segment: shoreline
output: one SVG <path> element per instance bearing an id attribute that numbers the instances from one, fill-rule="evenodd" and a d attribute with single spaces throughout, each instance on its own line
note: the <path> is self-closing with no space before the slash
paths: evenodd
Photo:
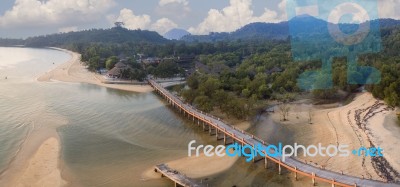
<path id="1" fill-rule="evenodd" d="M 55 137 L 51 137 L 44 141 L 37 150 L 32 156 L 29 160 L 27 165 L 25 169 L 21 173 L 17 180 L 13 186 L 36 186 L 47 187 L 66 186 L 67 182 L 62 176 L 61 160 L 59 159 L 61 150 L 60 141 Z"/>
<path id="2" fill-rule="evenodd" d="M 242 158 L 238 157 L 227 157 L 229 156 L 222 157 L 214 156 L 210 157 L 206 157 L 202 152 L 198 157 L 193 156 L 191 157 L 186 156 L 178 159 L 168 161 L 164 163 L 173 169 L 181 173 L 190 178 L 198 180 L 206 180 L 213 176 L 221 174 L 227 171 L 234 166 L 235 163 Z M 159 173 L 154 172 L 155 165 L 150 168 L 146 169 L 141 175 L 143 181 L 160 179 Z M 251 121 L 233 120 L 228 120 L 237 128 L 242 129 L 246 131 L 251 128 Z"/>
<path id="3" fill-rule="evenodd" d="M 64 125 L 68 123 L 63 117 L 56 114 L 52 114 L 48 116 L 34 115 L 32 120 L 40 124 L 47 124 L 50 128 L 44 129 L 39 126 L 32 125 L 31 130 L 26 136 L 26 139 L 21 143 L 20 148 L 7 167 L 1 174 L 0 185 L 21 187 L 25 186 L 52 187 L 67 186 L 69 173 L 62 160 L 61 150 L 62 151 L 60 138 L 56 130 L 57 127 Z M 145 93 L 154 90 L 149 86 L 125 85 L 112 85 L 102 83 L 102 77 L 86 70 L 86 68 L 81 63 L 79 54 L 67 50 L 56 48 L 48 48 L 54 50 L 62 51 L 71 55 L 71 59 L 61 64 L 40 76 L 35 78 L 39 82 L 48 82 L 57 81 L 75 83 L 84 83 L 93 84 L 104 87 L 140 93 Z"/>
<path id="4" fill-rule="evenodd" d="M 59 48 L 48 48 L 54 50 L 62 51 L 71 55 L 71 59 L 68 61 L 59 65 L 55 68 L 47 72 L 36 78 L 37 81 L 42 82 L 50 82 L 53 80 L 64 82 L 77 83 L 85 83 L 92 84 L 108 88 L 141 93 L 146 93 L 154 90 L 148 85 L 131 85 L 109 84 L 105 84 L 103 76 L 92 72 L 89 72 L 80 60 L 81 55 L 77 53 L 67 50 Z"/>
<path id="5" fill-rule="evenodd" d="M 395 111 L 388 108 L 383 102 L 376 99 L 369 93 L 358 94 L 349 104 L 343 106 L 321 105 L 317 106 L 303 103 L 291 104 L 291 110 L 289 116 L 289 121 L 280 121 L 281 117 L 279 113 L 275 113 L 270 116 L 275 123 L 286 126 L 296 132 L 293 138 L 299 143 L 305 145 L 318 145 L 320 142 L 323 146 L 345 144 L 349 145 L 349 150 L 357 149 L 361 147 L 379 146 L 385 150 L 384 157 L 397 172 L 399 171 L 399 163 L 400 156 L 395 153 L 396 146 L 400 140 L 400 128 L 393 125 L 394 122 L 393 117 Z M 387 180 L 385 176 L 384 171 L 380 171 L 376 160 L 366 157 L 360 157 L 352 155 L 348 157 L 324 157 L 320 156 L 312 157 L 305 157 L 301 154 L 296 158 L 301 161 L 311 163 L 318 167 L 333 171 L 340 172 L 358 177 L 383 181 Z M 309 123 L 309 110 L 312 110 L 312 124 Z M 383 128 L 389 126 L 392 128 Z M 386 162 L 383 166 L 387 166 Z M 392 130 L 397 128 L 397 131 Z"/>

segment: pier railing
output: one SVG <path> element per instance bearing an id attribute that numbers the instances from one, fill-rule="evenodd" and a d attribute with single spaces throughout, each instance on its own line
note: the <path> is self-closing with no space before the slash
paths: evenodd
<path id="1" fill-rule="evenodd" d="M 268 147 L 268 143 L 261 139 L 251 134 L 236 128 L 216 117 L 201 111 L 183 101 L 178 96 L 174 95 L 150 78 L 149 83 L 155 90 L 158 93 L 168 101 L 168 103 L 175 107 L 185 115 L 193 119 L 193 121 L 197 120 L 198 125 L 203 124 L 203 130 L 207 125 L 210 135 L 213 127 L 218 140 L 218 133 L 224 134 L 224 143 L 226 143 L 227 138 L 231 138 L 235 142 L 241 143 L 243 145 L 249 145 L 253 147 L 257 146 L 258 143 Z M 265 156 L 264 160 L 265 168 L 267 168 L 269 160 L 277 164 L 279 174 L 281 174 L 281 169 L 284 168 L 294 173 L 297 181 L 298 174 L 311 178 L 313 186 L 318 181 L 320 181 L 332 184 L 332 186 L 342 186 L 346 187 L 355 186 L 395 186 L 399 187 L 399 185 L 391 183 L 386 183 L 379 181 L 366 179 L 326 170 L 301 162 L 291 157 L 287 158 L 286 157 L 283 163 L 281 156 L 273 157 L 264 152 Z"/>

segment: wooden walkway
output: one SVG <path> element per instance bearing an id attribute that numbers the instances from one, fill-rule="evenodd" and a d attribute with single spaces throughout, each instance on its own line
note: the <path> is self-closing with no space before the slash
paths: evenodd
<path id="1" fill-rule="evenodd" d="M 203 185 L 197 183 L 193 180 L 180 173 L 177 171 L 170 168 L 166 165 L 164 164 L 160 164 L 155 167 L 155 171 L 161 173 L 163 177 L 164 176 L 168 178 L 174 182 L 176 187 L 177 186 L 180 185 L 180 186 L 189 187 L 202 187 Z"/>
<path id="2" fill-rule="evenodd" d="M 269 145 L 261 139 L 256 137 L 253 135 L 229 125 L 221 120 L 200 111 L 188 104 L 186 104 L 176 96 L 172 94 L 156 82 L 153 80 L 149 80 L 149 83 L 155 90 L 158 93 L 168 101 L 168 103 L 182 112 L 194 121 L 196 120 L 198 125 L 203 125 L 204 130 L 206 125 L 211 135 L 214 129 L 214 132 L 218 140 L 219 134 L 223 135 L 224 142 L 225 144 L 228 138 L 229 138 L 236 142 L 254 147 L 261 143 L 265 146 Z M 283 162 L 281 156 L 273 157 L 267 155 L 264 159 L 265 167 L 266 169 L 268 165 L 268 161 L 272 161 L 278 165 L 278 171 L 281 175 L 281 169 L 284 168 L 294 173 L 296 180 L 298 174 L 311 178 L 313 186 L 318 181 L 329 183 L 333 185 L 348 187 L 353 186 L 382 186 L 399 187 L 399 184 L 389 183 L 385 183 L 380 181 L 370 180 L 326 170 L 301 162 L 291 157 L 285 158 L 285 162 Z"/>

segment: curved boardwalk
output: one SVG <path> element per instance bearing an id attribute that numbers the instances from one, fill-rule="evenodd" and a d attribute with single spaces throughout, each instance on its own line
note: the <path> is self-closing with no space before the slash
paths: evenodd
<path id="1" fill-rule="evenodd" d="M 224 141 L 228 137 L 237 142 L 243 145 L 247 144 L 253 147 L 258 144 L 262 144 L 268 147 L 268 144 L 262 140 L 250 134 L 231 126 L 219 119 L 213 117 L 194 108 L 190 105 L 185 103 L 153 80 L 149 80 L 149 84 L 163 97 L 174 107 L 175 107 L 186 114 L 194 120 L 197 120 L 198 124 L 202 123 L 208 126 L 210 133 L 214 127 L 215 133 L 218 139 L 218 133 L 224 134 Z M 279 173 L 281 173 L 281 168 L 285 168 L 290 171 L 294 172 L 296 179 L 298 174 L 311 178 L 312 183 L 315 184 L 316 181 L 320 181 L 339 186 L 344 186 L 348 187 L 353 186 L 388 186 L 399 187 L 400 185 L 391 183 L 386 183 L 379 181 L 364 179 L 335 172 L 326 170 L 309 165 L 289 157 L 290 158 L 285 158 L 285 163 L 280 156 L 272 157 L 267 155 L 264 159 L 266 167 L 269 160 L 279 165 Z"/>

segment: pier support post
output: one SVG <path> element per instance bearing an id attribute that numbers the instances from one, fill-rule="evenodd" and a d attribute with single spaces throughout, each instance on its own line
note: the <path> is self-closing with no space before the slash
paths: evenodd
<path id="1" fill-rule="evenodd" d="M 227 138 L 225 132 L 224 135 L 223 139 L 224 137 L 223 141 L 224 139 L 224 145 L 226 145 L 226 140 Z"/>
<path id="2" fill-rule="evenodd" d="M 332 187 L 335 187 L 335 183 L 334 185 L 335 182 L 334 178 L 333 180 L 332 178 Z"/>
<path id="3" fill-rule="evenodd" d="M 278 174 L 281 175 L 281 160 L 279 158 L 278 169 Z"/>
<path id="4" fill-rule="evenodd" d="M 297 167 L 295 167 L 295 179 L 297 182 L 298 177 L 297 179 Z"/>
<path id="5" fill-rule="evenodd" d="M 265 157 L 265 161 L 264 166 L 266 170 L 268 167 L 268 160 L 266 155 Z"/>
<path id="6" fill-rule="evenodd" d="M 315 186 L 315 173 L 312 173 L 312 185 Z"/>

